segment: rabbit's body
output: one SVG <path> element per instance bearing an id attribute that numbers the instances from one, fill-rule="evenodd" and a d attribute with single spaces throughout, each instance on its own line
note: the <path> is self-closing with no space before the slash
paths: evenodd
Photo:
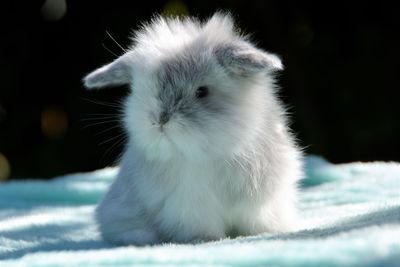
<path id="1" fill-rule="evenodd" d="M 198 240 L 213 240 L 236 235 L 251 235 L 266 232 L 280 232 L 289 230 L 296 226 L 296 208 L 297 182 L 301 176 L 301 154 L 295 145 L 287 128 L 284 110 L 274 94 L 273 71 L 282 67 L 277 57 L 257 49 L 234 31 L 230 17 L 217 14 L 204 25 L 190 20 L 170 20 L 158 19 L 137 34 L 135 48 L 114 62 L 99 69 L 85 78 L 86 87 L 96 87 L 130 82 L 133 92 L 126 100 L 124 121 L 129 140 L 122 157 L 119 175 L 110 190 L 97 209 L 97 220 L 104 238 L 114 243 L 143 245 L 164 242 L 188 242 Z"/>

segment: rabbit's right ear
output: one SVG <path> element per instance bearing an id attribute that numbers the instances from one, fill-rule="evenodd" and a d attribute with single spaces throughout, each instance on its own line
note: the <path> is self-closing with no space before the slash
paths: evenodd
<path id="1" fill-rule="evenodd" d="M 87 89 L 100 88 L 104 87 L 117 86 L 130 83 L 131 81 L 132 62 L 130 62 L 127 53 L 114 61 L 106 65 L 95 70 L 83 78 L 84 85 Z"/>
<path id="2" fill-rule="evenodd" d="M 223 44 L 216 47 L 215 52 L 218 62 L 223 66 L 229 71 L 234 74 L 242 76 L 250 76 L 267 70 L 270 71 L 275 71 L 282 70 L 283 66 L 281 61 L 279 57 L 275 55 L 262 50 L 257 48 L 249 43 L 242 41 L 238 41 L 230 43 Z"/>

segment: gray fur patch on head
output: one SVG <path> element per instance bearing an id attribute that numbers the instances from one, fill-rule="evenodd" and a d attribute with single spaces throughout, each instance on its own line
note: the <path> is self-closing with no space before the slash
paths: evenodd
<path id="1" fill-rule="evenodd" d="M 204 81 L 205 77 L 209 71 L 210 64 L 207 64 L 205 57 L 188 47 L 186 52 L 178 56 L 167 59 L 160 65 L 158 77 L 159 90 L 158 95 L 163 111 L 171 114 L 176 111 L 179 111 L 182 115 L 189 116 L 191 112 L 189 112 L 192 108 L 187 106 L 192 106 L 195 99 L 195 92 L 198 87 L 203 85 L 202 82 Z"/>

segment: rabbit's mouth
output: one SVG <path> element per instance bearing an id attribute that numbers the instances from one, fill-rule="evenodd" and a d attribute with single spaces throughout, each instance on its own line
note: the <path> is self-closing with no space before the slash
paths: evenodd
<path id="1" fill-rule="evenodd" d="M 157 133 L 159 134 L 166 135 L 167 128 L 169 128 L 169 122 L 171 118 L 172 114 L 168 112 L 164 111 L 163 111 L 157 116 L 153 114 L 151 117 L 151 128 L 155 128 Z"/>
<path id="2" fill-rule="evenodd" d="M 162 135 L 166 135 L 166 126 L 163 124 L 159 124 L 154 122 L 150 125 L 152 125 L 152 128 L 156 128 L 157 133 L 161 134 Z"/>

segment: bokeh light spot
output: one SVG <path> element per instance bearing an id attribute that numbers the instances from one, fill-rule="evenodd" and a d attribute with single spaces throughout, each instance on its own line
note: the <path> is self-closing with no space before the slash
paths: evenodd
<path id="1" fill-rule="evenodd" d="M 187 5 L 182 1 L 178 0 L 171 0 L 167 2 L 163 9 L 162 14 L 164 16 L 182 16 L 187 15 L 189 14 Z"/>
<path id="2" fill-rule="evenodd" d="M 68 121 L 67 114 L 61 109 L 57 107 L 48 107 L 42 111 L 41 118 L 41 128 L 42 132 L 46 137 L 53 138 L 58 138 L 65 134 L 66 131 L 68 127 Z"/>
<path id="3" fill-rule="evenodd" d="M 11 168 L 9 162 L 5 156 L 4 154 L 0 153 L 0 182 L 3 181 L 7 180 L 10 176 L 11 172 Z"/>
<path id="4" fill-rule="evenodd" d="M 57 21 L 63 18 L 65 15 L 67 11 L 67 5 L 66 0 L 46 0 L 43 5 L 41 9 L 41 13 L 43 18 L 48 21 Z"/>

